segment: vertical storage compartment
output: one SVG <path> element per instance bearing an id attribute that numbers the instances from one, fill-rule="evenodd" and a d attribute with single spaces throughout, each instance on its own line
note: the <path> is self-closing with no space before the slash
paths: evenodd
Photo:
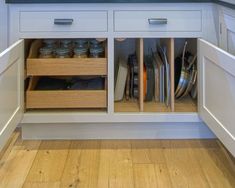
<path id="1" fill-rule="evenodd" d="M 42 40 L 35 40 L 32 42 L 28 57 L 26 61 L 26 83 L 27 87 L 25 100 L 26 104 L 26 110 L 45 109 L 87 109 L 95 110 L 100 109 L 107 110 L 107 40 L 103 41 L 99 44 L 103 51 L 98 57 L 94 57 L 92 49 L 91 42 L 86 44 L 87 51 L 83 57 L 76 57 L 75 48 L 81 48 L 72 43 L 68 47 L 70 53 L 66 57 L 60 58 L 55 54 L 57 49 L 61 48 L 58 43 L 64 39 L 55 39 L 56 43 L 59 47 L 56 49 L 53 48 L 52 57 L 40 57 L 39 52 L 44 45 Z M 73 38 L 72 42 L 76 40 Z M 65 39 L 64 43 L 67 43 Z"/>
<path id="2" fill-rule="evenodd" d="M 174 39 L 167 38 L 165 39 L 144 39 L 144 72 L 145 76 L 143 77 L 144 89 L 143 94 L 144 92 L 144 112 L 169 112 L 174 111 Z"/>
<path id="3" fill-rule="evenodd" d="M 144 39 L 126 39 L 124 40 L 116 39 L 115 44 L 115 86 L 114 90 L 115 96 L 115 112 L 197 112 L 197 57 L 197 40 L 195 39 L 151 38 L 146 38 Z M 134 79 L 130 75 L 131 69 L 130 54 L 136 54 L 138 69 L 138 81 L 133 82 L 138 84 L 138 97 L 134 98 L 134 99 L 129 96 L 131 91 L 133 92 L 130 79 Z M 182 61 L 183 56 L 184 54 L 184 61 Z"/>
<path id="4" fill-rule="evenodd" d="M 198 78 L 197 61 L 197 39 L 175 39 L 175 68 L 174 72 L 175 76 L 175 112 L 197 112 L 197 99 L 198 91 L 197 82 Z M 184 55 L 184 61 L 181 60 Z"/>
<path id="5" fill-rule="evenodd" d="M 114 92 L 115 108 L 115 112 L 138 112 L 143 110 L 143 93 L 141 92 L 143 89 L 143 84 L 142 80 L 143 74 L 143 39 L 115 39 L 114 45 L 115 53 L 115 71 Z"/>

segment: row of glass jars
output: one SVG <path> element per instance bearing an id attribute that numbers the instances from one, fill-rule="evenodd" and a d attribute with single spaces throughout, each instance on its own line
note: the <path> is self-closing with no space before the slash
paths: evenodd
<path id="1" fill-rule="evenodd" d="M 73 40 L 65 39 L 58 41 L 59 40 L 50 39 L 47 39 L 43 40 L 43 46 L 39 51 L 39 57 L 42 58 L 68 58 L 72 57 L 77 58 L 88 58 L 86 57 L 96 58 L 103 57 L 104 55 L 104 49 L 103 42 L 99 41 L 95 39 L 90 40 L 86 39 L 79 39 Z"/>

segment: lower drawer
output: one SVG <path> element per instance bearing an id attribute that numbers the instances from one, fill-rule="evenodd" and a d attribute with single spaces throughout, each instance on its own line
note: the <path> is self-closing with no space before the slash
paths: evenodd
<path id="1" fill-rule="evenodd" d="M 38 80 L 37 78 L 31 78 L 28 89 L 26 92 L 26 109 L 47 109 L 58 108 L 56 109 L 63 108 L 106 108 L 107 106 L 107 91 L 105 90 L 42 90 L 35 90 L 36 85 Z"/>

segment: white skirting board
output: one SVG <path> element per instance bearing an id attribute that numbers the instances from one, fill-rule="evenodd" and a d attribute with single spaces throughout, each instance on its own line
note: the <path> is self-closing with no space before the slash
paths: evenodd
<path id="1" fill-rule="evenodd" d="M 22 124 L 22 139 L 41 139 L 45 140 L 60 139 L 206 139 L 215 138 L 214 134 L 210 130 L 205 124 L 201 123 L 116 123 L 112 124 L 108 123 L 97 123 L 87 124 L 84 123 L 80 124 Z"/>

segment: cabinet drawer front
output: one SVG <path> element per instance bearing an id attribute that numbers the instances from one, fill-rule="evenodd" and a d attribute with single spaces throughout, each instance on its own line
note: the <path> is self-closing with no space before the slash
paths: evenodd
<path id="1" fill-rule="evenodd" d="M 48 12 L 44 11 L 46 12 L 20 12 L 20 32 L 78 32 L 97 31 L 95 32 L 107 31 L 107 12 L 105 11 L 86 11 L 60 12 Z"/>
<path id="2" fill-rule="evenodd" d="M 188 11 L 115 11 L 114 16 L 115 16 L 114 20 L 114 31 L 127 31 L 134 32 L 138 31 L 149 32 L 191 32 L 200 32 L 202 29 L 202 14 L 200 10 L 192 10 Z"/>

